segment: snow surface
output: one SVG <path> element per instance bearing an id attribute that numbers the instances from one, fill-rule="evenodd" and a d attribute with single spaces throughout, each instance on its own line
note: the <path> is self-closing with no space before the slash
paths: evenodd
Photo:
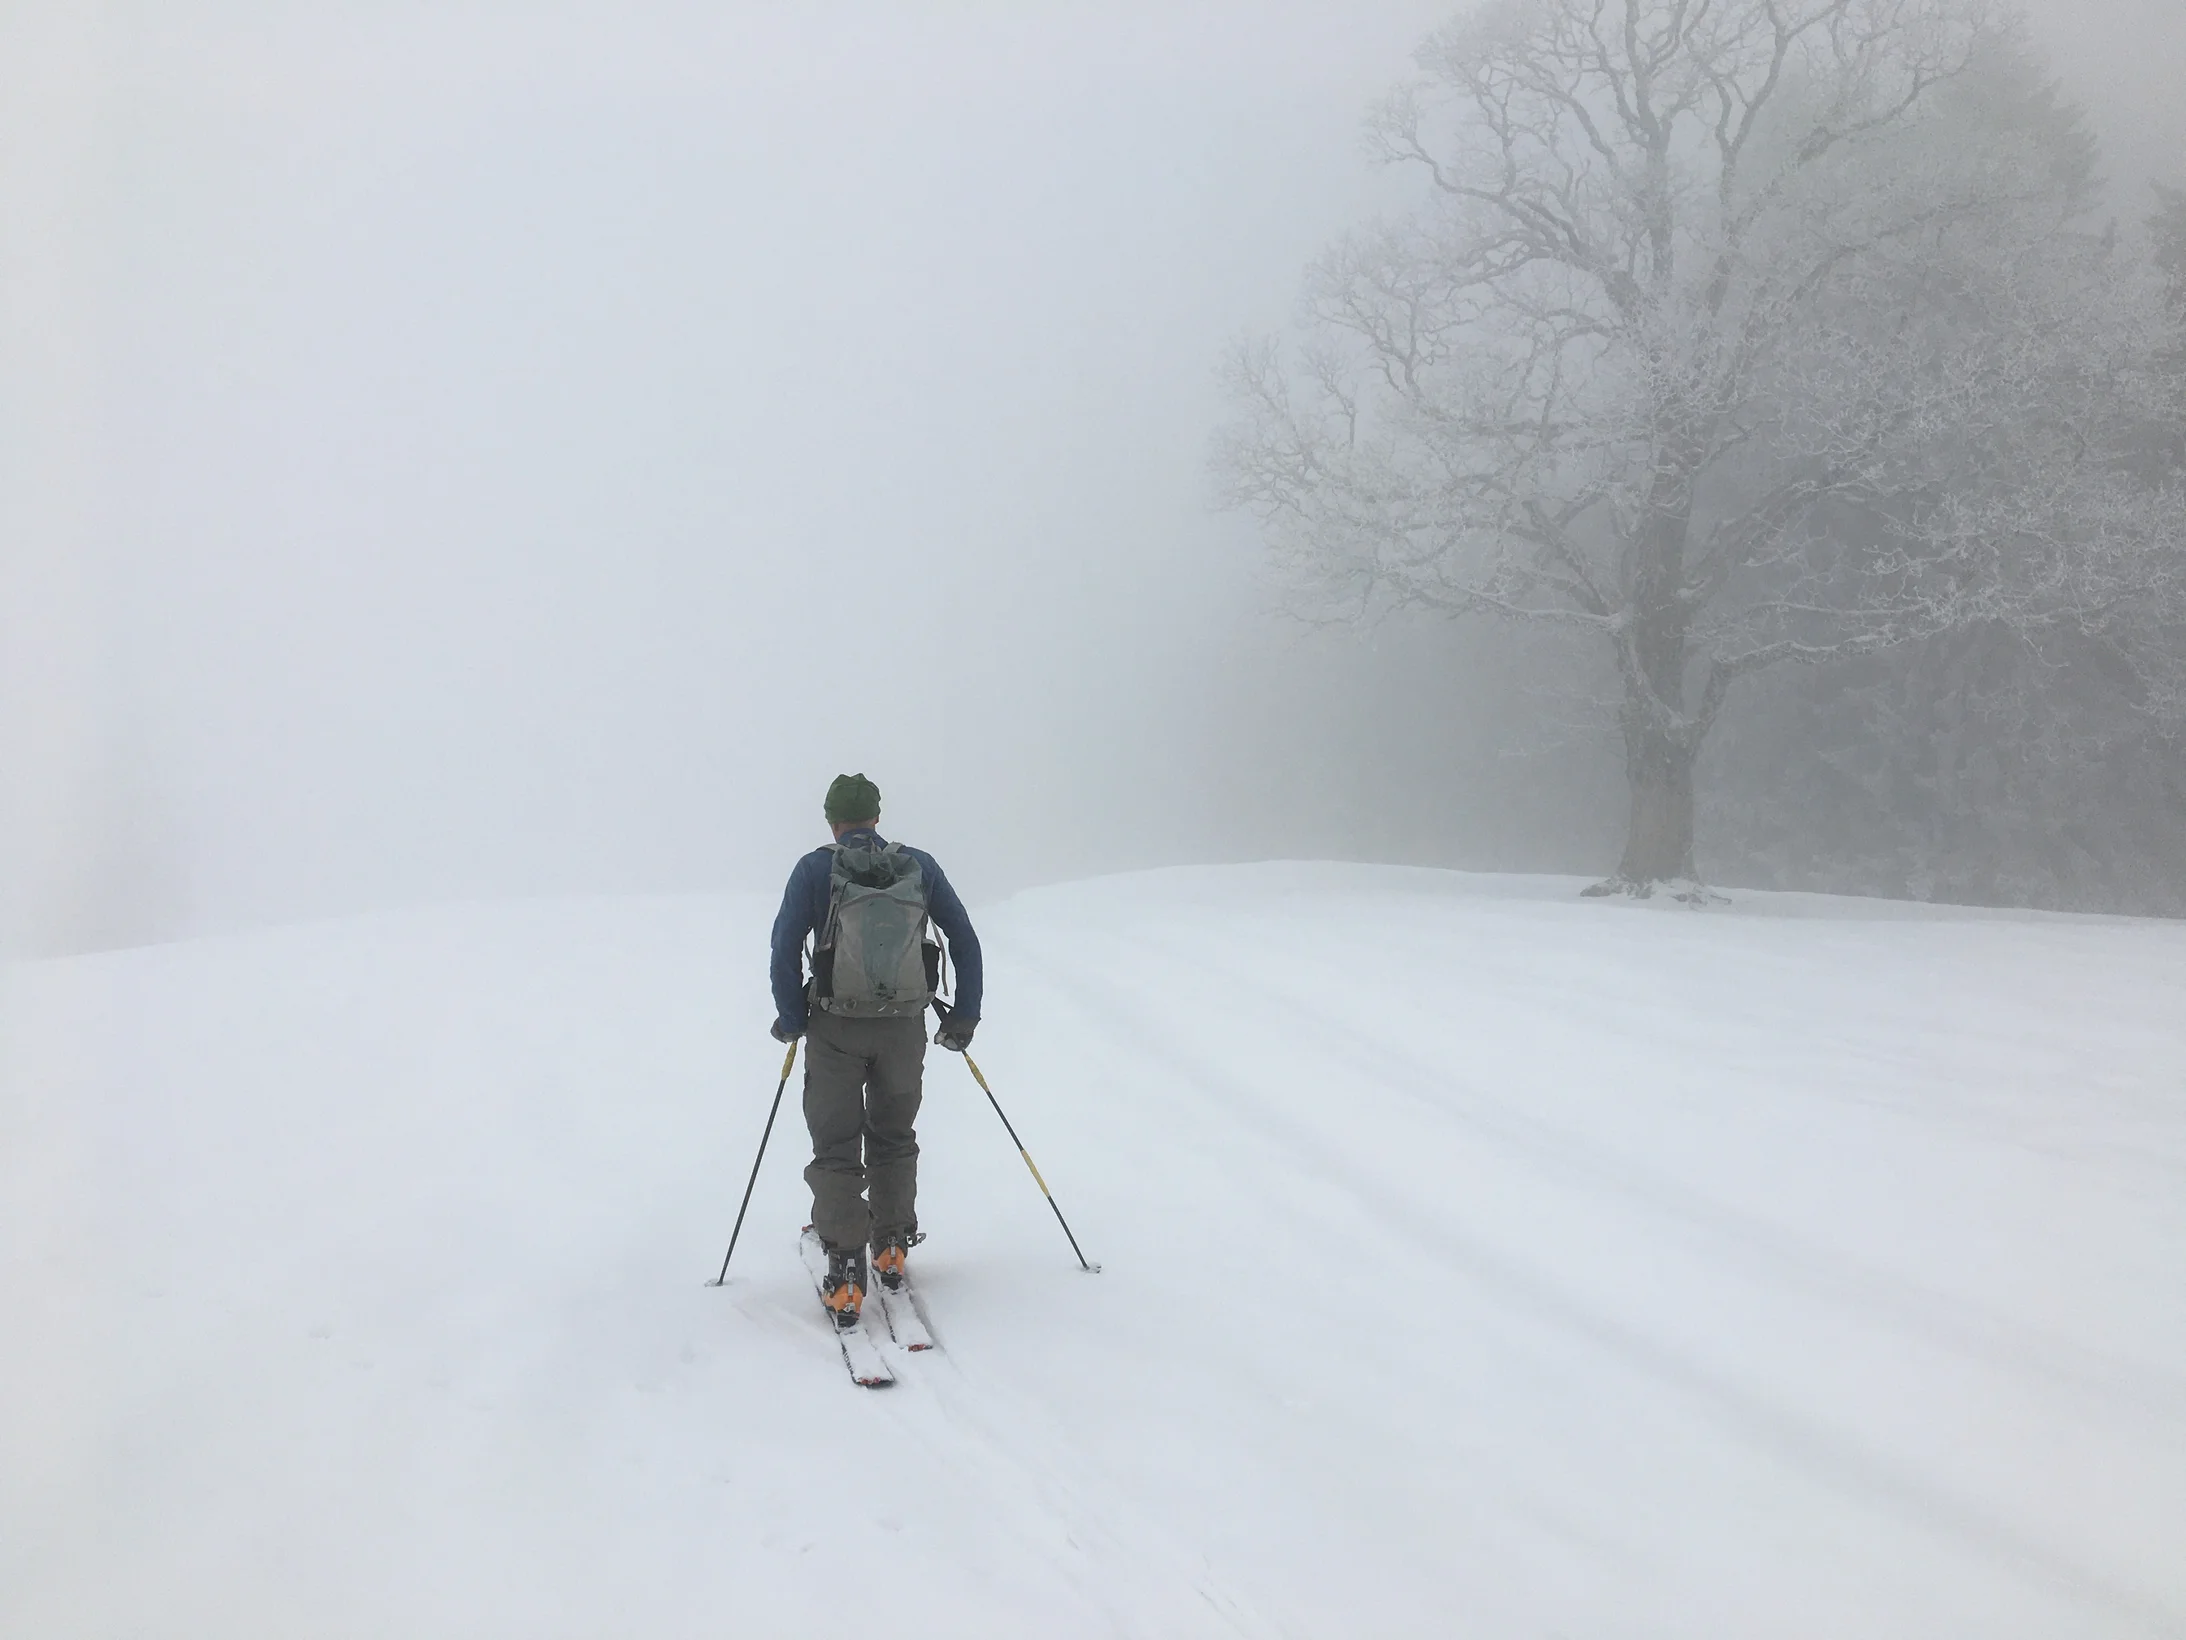
<path id="1" fill-rule="evenodd" d="M 1032 893 L 984 912 L 992 999 L 975 1051 L 1102 1274 L 1085 1276 L 963 1066 L 930 1055 L 919 1276 L 941 1344 L 879 1393 L 848 1384 L 796 1256 L 801 1126 L 788 1100 L 728 1287 L 710 1288 L 781 1058 L 764 1034 L 765 905 L 749 900 L 626 900 L 424 910 L 19 968 L 8 976 L 0 1162 L 0 1632 L 11 1637 L 859 1636 L 2127 1636 L 2186 1630 L 2186 926 L 1757 895 L 1709 912 L 1576 900 L 1573 882 L 1344 867 L 1262 866 L 1145 874 Z"/>

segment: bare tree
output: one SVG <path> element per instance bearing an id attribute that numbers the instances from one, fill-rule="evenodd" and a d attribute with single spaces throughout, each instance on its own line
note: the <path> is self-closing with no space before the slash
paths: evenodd
<path id="1" fill-rule="evenodd" d="M 2083 225 L 2094 191 L 2092 142 L 2031 65 L 2014 17 L 1978 0 L 1501 0 L 1430 39 L 1419 55 L 1425 77 L 1390 98 L 1370 127 L 1380 158 L 1416 168 L 1432 186 L 1420 211 L 1337 244 L 1309 280 L 1302 347 L 1245 343 L 1227 364 L 1238 414 L 1216 449 L 1230 499 L 1255 511 L 1302 604 L 1338 617 L 1396 604 L 1576 628 L 1599 637 L 1615 659 L 1630 794 L 1626 848 L 1603 893 L 1693 880 L 1693 764 L 1736 679 L 1772 664 L 1842 657 L 1973 623 L 2094 620 L 2126 601 L 2176 593 L 2178 506 L 2128 472 L 2116 453 L 2163 380 L 2149 365 L 2166 318 L 2153 281 Z"/>

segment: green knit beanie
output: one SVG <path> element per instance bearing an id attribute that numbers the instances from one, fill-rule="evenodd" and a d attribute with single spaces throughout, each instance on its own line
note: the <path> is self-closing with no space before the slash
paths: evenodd
<path id="1" fill-rule="evenodd" d="M 861 773 L 836 777 L 828 789 L 824 805 L 824 816 L 830 824 L 877 820 L 880 813 L 880 794 L 876 785 Z"/>

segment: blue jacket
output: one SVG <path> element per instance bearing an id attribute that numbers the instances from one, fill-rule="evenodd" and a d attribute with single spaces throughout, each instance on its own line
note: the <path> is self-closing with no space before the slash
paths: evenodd
<path id="1" fill-rule="evenodd" d="M 789 1030 L 803 1030 L 809 1017 L 805 992 L 804 949 L 808 937 L 816 939 L 825 928 L 831 899 L 832 850 L 824 846 L 801 858 L 791 872 L 772 932 L 771 985 L 779 1022 Z M 922 851 L 906 847 L 904 851 L 920 864 L 929 893 L 929 910 L 934 924 L 946 938 L 955 973 L 955 997 L 951 1011 L 968 1022 L 979 1020 L 983 986 L 983 964 L 979 941 L 961 901 L 934 858 Z M 841 841 L 883 841 L 871 828 L 845 833 Z"/>

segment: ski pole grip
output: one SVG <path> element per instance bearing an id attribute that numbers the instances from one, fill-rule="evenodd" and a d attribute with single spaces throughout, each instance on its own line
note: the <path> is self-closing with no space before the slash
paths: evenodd
<path id="1" fill-rule="evenodd" d="M 785 1058 L 781 1075 L 781 1081 L 786 1082 L 791 1074 L 797 1053 L 798 1043 L 793 1038 L 789 1045 Z"/>

